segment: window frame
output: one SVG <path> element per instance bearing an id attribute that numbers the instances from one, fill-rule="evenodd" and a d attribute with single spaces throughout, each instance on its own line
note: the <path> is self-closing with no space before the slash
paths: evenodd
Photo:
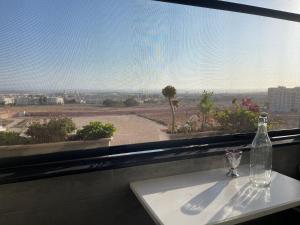
<path id="1" fill-rule="evenodd" d="M 226 148 L 238 149 L 244 151 L 249 151 L 251 142 L 253 140 L 255 133 L 240 133 L 198 138 L 163 141 L 117 146 L 104 147 L 90 150 L 79 150 L 67 152 L 60 152 L 41 155 L 26 156 L 20 157 L 4 158 L 0 159 L 0 184 L 5 184 L 66 175 L 90 172 L 92 171 L 114 169 L 148 164 L 153 163 L 160 163 L 178 160 L 211 156 L 216 155 L 223 155 Z M 273 143 L 273 148 L 300 144 L 300 129 L 291 129 L 287 130 L 270 131 L 269 135 Z"/>
<path id="2" fill-rule="evenodd" d="M 29 156 L 4 158 L 0 158 L 0 184 L 11 183 L 72 174 L 111 169 L 155 163 L 161 163 L 176 160 L 180 160 L 198 157 L 204 157 L 223 154 L 226 148 L 236 148 L 245 151 L 249 151 L 251 142 L 253 140 L 255 133 L 239 133 L 198 138 L 163 141 L 105 147 L 88 150 L 79 150 L 67 152 L 61 152 Z M 229 2 L 213 0 L 151 0 L 161 2 L 181 4 L 228 11 L 243 13 L 274 18 L 292 21 L 296 22 L 300 22 L 300 14 L 293 13 Z M 274 144 L 274 148 L 289 145 L 300 144 L 300 128 L 298 129 L 291 129 L 270 131 L 269 135 Z"/>

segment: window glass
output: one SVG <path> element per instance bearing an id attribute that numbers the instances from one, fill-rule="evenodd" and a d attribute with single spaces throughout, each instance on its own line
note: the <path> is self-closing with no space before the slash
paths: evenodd
<path id="1" fill-rule="evenodd" d="M 119 145 L 215 135 L 227 133 L 251 132 L 256 130 L 258 114 L 263 111 L 269 113 L 269 130 L 297 128 L 300 123 L 300 27 L 299 23 L 258 16 L 147 0 L 110 0 L 72 1 L 64 0 L 46 1 L 32 0 L 28 1 L 0 0 L 0 149 L 0 158 L 12 155 L 39 154 L 51 152 L 93 148 L 108 145 Z M 288 2 L 292 9 L 296 3 Z"/>

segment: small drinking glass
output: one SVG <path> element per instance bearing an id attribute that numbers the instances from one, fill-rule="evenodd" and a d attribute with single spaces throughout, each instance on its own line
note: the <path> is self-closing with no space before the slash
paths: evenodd
<path id="1" fill-rule="evenodd" d="M 238 177 L 240 176 L 237 169 L 240 163 L 242 156 L 242 151 L 236 150 L 226 150 L 225 158 L 226 158 L 228 163 L 230 167 L 230 168 L 226 175 L 229 177 Z"/>

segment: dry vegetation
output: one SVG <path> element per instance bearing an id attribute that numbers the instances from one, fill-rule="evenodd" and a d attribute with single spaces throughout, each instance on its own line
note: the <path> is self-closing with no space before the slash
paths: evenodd
<path id="1" fill-rule="evenodd" d="M 28 106 L 0 107 L 0 117 L 1 116 L 3 125 L 7 124 L 12 122 L 13 118 L 20 118 L 19 114 L 26 111 L 26 115 L 32 118 L 47 118 L 57 116 L 79 117 L 102 116 L 136 115 L 156 122 L 167 127 L 171 122 L 170 109 L 167 103 L 164 104 L 150 104 L 132 107 L 106 107 L 94 105 L 75 104 L 47 106 L 43 105 L 38 106 Z M 181 102 L 179 107 L 176 112 L 176 125 L 183 125 L 191 115 L 199 115 L 199 110 L 196 102 L 190 103 Z M 294 122 L 299 120 L 299 115 L 295 113 L 286 113 L 284 114 L 278 114 L 275 116 L 281 117 L 284 123 L 280 127 L 276 127 L 276 129 L 291 128 L 295 128 L 299 124 Z M 222 102 L 218 102 L 219 107 L 225 104 Z M 1 115 L 10 115 L 5 117 Z"/>

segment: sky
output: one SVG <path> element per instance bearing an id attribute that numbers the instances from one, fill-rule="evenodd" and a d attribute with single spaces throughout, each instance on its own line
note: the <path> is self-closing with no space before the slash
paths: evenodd
<path id="1" fill-rule="evenodd" d="M 233 90 L 245 91 L 254 90 L 265 90 L 269 87 L 282 85 L 289 87 L 300 86 L 300 23 L 230 12 L 144 0 L 21 0 L 0 0 L 0 90 L 97 90 L 101 91 L 116 90 L 148 91 L 161 89 L 166 85 L 170 84 L 181 90 L 225 90 L 229 92 Z M 249 1 L 247 3 L 266 7 L 271 1 L 270 8 L 300 11 L 300 2 L 288 0 Z"/>

